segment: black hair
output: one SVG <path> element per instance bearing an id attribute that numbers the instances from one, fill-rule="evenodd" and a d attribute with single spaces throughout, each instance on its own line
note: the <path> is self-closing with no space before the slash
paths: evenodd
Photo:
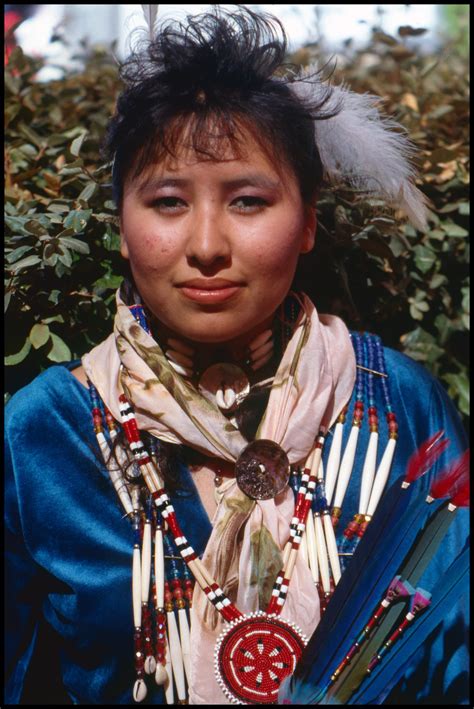
<path id="1" fill-rule="evenodd" d="M 146 169 L 168 155 L 174 157 L 185 136 L 189 136 L 190 146 L 201 159 L 222 160 L 222 140 L 238 157 L 241 132 L 246 129 L 277 165 L 286 164 L 295 172 L 304 204 L 312 204 L 322 180 L 322 166 L 314 135 L 314 119 L 327 119 L 336 114 L 338 109 L 324 112 L 323 108 L 332 91 L 329 85 L 317 102 L 303 101 L 292 92 L 288 85 L 295 79 L 295 72 L 284 62 L 288 43 L 283 26 L 277 18 L 238 6 L 236 11 L 228 11 L 214 5 L 212 11 L 198 16 L 188 16 L 185 24 L 176 20 L 163 20 L 154 38 L 140 45 L 119 68 L 125 87 L 118 99 L 116 112 L 109 124 L 103 147 L 105 157 L 113 162 L 113 181 L 114 199 L 120 210 L 125 181 L 130 177 L 135 179 Z"/>

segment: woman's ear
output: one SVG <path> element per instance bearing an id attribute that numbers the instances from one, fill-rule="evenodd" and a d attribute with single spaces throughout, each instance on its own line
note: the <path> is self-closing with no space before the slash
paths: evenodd
<path id="1" fill-rule="evenodd" d="M 124 234 L 122 226 L 122 224 L 120 221 L 120 241 L 121 239 L 120 250 L 121 256 L 125 259 L 129 260 L 129 252 L 127 243 Z"/>
<path id="2" fill-rule="evenodd" d="M 316 206 L 305 206 L 305 217 L 303 229 L 303 237 L 301 245 L 300 253 L 309 253 L 314 248 L 317 225 Z"/>

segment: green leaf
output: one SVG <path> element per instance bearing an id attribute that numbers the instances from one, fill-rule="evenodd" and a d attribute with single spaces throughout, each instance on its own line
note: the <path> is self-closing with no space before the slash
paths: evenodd
<path id="1" fill-rule="evenodd" d="M 79 200 L 83 200 L 87 203 L 93 195 L 94 195 L 97 190 L 98 186 L 97 183 L 93 182 L 89 182 L 82 191 L 78 197 Z"/>
<path id="2" fill-rule="evenodd" d="M 15 249 L 11 252 L 5 255 L 5 260 L 9 263 L 13 263 L 21 258 L 27 252 L 32 250 L 33 246 L 22 246 Z"/>
<path id="3" fill-rule="evenodd" d="M 423 318 L 423 313 L 417 308 L 417 304 L 415 303 L 411 303 L 409 307 L 410 314 L 413 319 L 418 320 L 422 320 Z"/>
<path id="4" fill-rule="evenodd" d="M 72 175 L 77 175 L 83 173 L 83 169 L 80 167 L 68 167 L 66 166 L 60 170 L 59 174 L 63 176 Z"/>
<path id="5" fill-rule="evenodd" d="M 469 235 L 468 231 L 462 227 L 454 223 L 448 224 L 443 224 L 442 228 L 449 237 L 465 237 Z"/>
<path id="6" fill-rule="evenodd" d="M 53 203 L 52 203 L 48 205 L 48 210 L 55 213 L 62 214 L 69 211 L 69 206 L 65 204 Z"/>
<path id="7" fill-rule="evenodd" d="M 417 245 L 414 249 L 415 259 L 415 263 L 417 267 L 420 271 L 424 273 L 430 270 L 434 263 L 436 259 L 436 254 L 430 249 L 426 247 L 421 245 Z"/>
<path id="8" fill-rule="evenodd" d="M 41 323 L 36 323 L 32 328 L 30 332 L 29 338 L 31 343 L 35 349 L 38 349 L 49 341 L 50 335 L 50 331 L 48 325 Z"/>
<path id="9" fill-rule="evenodd" d="M 42 319 L 44 324 L 49 324 L 53 322 L 57 322 L 64 323 L 64 317 L 60 314 L 58 314 L 58 315 Z"/>
<path id="10" fill-rule="evenodd" d="M 400 338 L 403 345 L 403 351 L 412 358 L 418 361 L 422 361 L 432 365 L 444 355 L 445 350 L 437 345 L 434 337 L 421 327 L 417 327 L 416 329 L 404 335 Z"/>
<path id="11" fill-rule="evenodd" d="M 47 356 L 50 361 L 57 362 L 62 362 L 67 361 L 72 359 L 71 351 L 67 345 L 60 337 L 53 333 L 51 333 L 52 347 Z"/>
<path id="12" fill-rule="evenodd" d="M 88 134 L 88 132 L 86 131 L 73 140 L 71 144 L 70 149 L 71 154 L 77 157 L 79 156 L 82 145 L 84 141 Z"/>
<path id="13" fill-rule="evenodd" d="M 434 323 L 437 330 L 439 334 L 438 341 L 441 346 L 445 346 L 450 336 L 453 332 L 455 328 L 454 327 L 452 320 L 449 319 L 446 314 L 442 313 L 436 316 Z"/>
<path id="14" fill-rule="evenodd" d="M 429 287 L 432 289 L 436 289 L 437 288 L 441 285 L 447 282 L 447 278 L 442 274 L 436 273 L 438 274 L 434 274 L 429 283 Z"/>
<path id="15" fill-rule="evenodd" d="M 30 233 L 36 236 L 48 235 L 48 231 L 43 224 L 41 224 L 39 220 L 30 220 L 25 223 L 25 229 Z"/>
<path id="16" fill-rule="evenodd" d="M 445 230 L 444 232 L 442 228 L 437 228 L 433 229 L 428 232 L 428 236 L 430 239 L 434 239 L 439 241 L 443 241 L 446 237 Z"/>
<path id="17" fill-rule="evenodd" d="M 74 210 L 68 215 L 64 221 L 64 226 L 67 228 L 73 228 L 75 233 L 83 232 L 92 213 L 92 209 L 87 210 Z"/>
<path id="18" fill-rule="evenodd" d="M 443 207 L 438 210 L 438 212 L 443 214 L 446 213 L 450 213 L 458 210 L 459 206 L 459 205 L 456 201 L 455 203 L 449 204 L 444 205 Z"/>
<path id="19" fill-rule="evenodd" d="M 41 149 L 46 143 L 44 138 L 43 138 L 31 128 L 27 125 L 22 122 L 18 126 L 20 132 L 28 138 L 28 140 Z"/>
<path id="20" fill-rule="evenodd" d="M 68 274 L 69 276 L 70 272 L 69 267 L 58 256 L 58 261 L 56 264 L 54 271 L 56 275 L 58 278 L 62 278 L 63 275 Z"/>
<path id="21" fill-rule="evenodd" d="M 452 397 L 456 399 L 460 409 L 464 414 L 469 415 L 470 411 L 469 402 L 469 380 L 465 372 L 461 372 L 459 373 L 449 373 L 442 376 L 442 379 L 449 384 L 449 392 Z"/>
<path id="22" fill-rule="evenodd" d="M 463 202 L 459 203 L 459 214 L 469 216 L 470 212 L 470 202 L 465 201 L 467 202 Z"/>
<path id="23" fill-rule="evenodd" d="M 60 250 L 63 253 L 59 253 L 58 257 L 59 261 L 65 265 L 65 266 L 70 267 L 72 264 L 72 257 L 70 251 L 62 246 L 61 245 Z"/>
<path id="24" fill-rule="evenodd" d="M 55 305 L 59 302 L 58 301 L 62 291 L 55 289 L 50 292 L 49 298 L 48 296 L 48 301 Z M 44 323 L 51 322 L 51 319 L 43 319 Z"/>
<path id="25" fill-rule="evenodd" d="M 115 231 L 110 224 L 106 224 L 106 230 L 102 238 L 104 246 L 108 251 L 120 251 L 121 241 L 120 234 Z"/>
<path id="26" fill-rule="evenodd" d="M 421 301 L 417 301 L 416 304 L 417 309 L 423 312 L 428 312 L 430 308 L 429 309 L 429 305 L 426 301 L 422 300 Z"/>
<path id="27" fill-rule="evenodd" d="M 110 276 L 105 276 L 97 280 L 94 284 L 94 288 L 102 289 L 103 288 L 108 289 L 112 289 L 116 290 L 121 284 L 123 280 L 123 276 L 115 275 L 108 275 Z"/>
<path id="28" fill-rule="evenodd" d="M 31 255 L 23 259 L 10 266 L 10 270 L 14 271 L 15 273 L 21 270 L 21 269 L 28 268 L 39 263 L 41 263 L 41 259 L 36 255 Z"/>
<path id="29" fill-rule="evenodd" d="M 24 344 L 21 350 L 14 355 L 10 355 L 5 357 L 4 362 L 5 366 L 10 366 L 17 365 L 25 359 L 29 353 L 31 349 L 31 343 L 29 339 L 26 339 Z"/>
<path id="30" fill-rule="evenodd" d="M 12 292 L 10 291 L 9 291 L 5 293 L 4 298 L 4 313 L 6 313 L 11 299 Z"/>
<path id="31" fill-rule="evenodd" d="M 14 232 L 25 235 L 29 234 L 25 228 L 25 222 L 30 220 L 28 217 L 14 216 L 6 216 L 4 220 L 6 225 Z"/>
<path id="32" fill-rule="evenodd" d="M 90 254 L 90 249 L 88 244 L 78 239 L 72 238 L 74 237 L 65 236 L 63 237 L 59 237 L 59 241 L 67 246 L 74 251 L 84 254 Z"/>

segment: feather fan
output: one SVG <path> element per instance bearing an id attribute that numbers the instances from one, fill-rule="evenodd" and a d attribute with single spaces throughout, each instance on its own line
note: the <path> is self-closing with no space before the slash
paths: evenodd
<path id="1" fill-rule="evenodd" d="M 431 604 L 421 615 L 406 632 L 403 641 L 399 641 L 387 655 L 383 661 L 365 680 L 351 698 L 350 704 L 366 705 L 382 704 L 408 665 L 420 651 L 420 646 L 430 635 L 442 618 L 446 617 L 461 596 L 468 593 L 469 585 L 469 549 L 465 548 L 441 577 L 432 590 Z"/>
<path id="2" fill-rule="evenodd" d="M 338 698 L 328 696 L 327 690 L 331 683 L 331 676 L 349 650 L 377 607 L 394 577 L 405 560 L 409 560 L 409 553 L 433 512 L 446 505 L 436 499 L 431 505 L 425 504 L 426 485 L 411 485 L 402 487 L 402 476 L 386 491 L 374 516 L 352 559 L 335 590 L 321 621 L 307 646 L 292 678 L 287 680 L 282 686 L 279 696 L 280 703 L 339 703 Z M 433 454 L 433 439 L 429 439 L 412 457 L 418 461 L 417 472 L 422 474 L 427 471 L 426 458 Z M 431 524 L 434 534 L 442 523 Z M 418 575 L 413 565 L 410 580 Z M 445 446 L 437 446 L 437 456 Z M 431 456 L 430 465 L 435 462 Z"/>

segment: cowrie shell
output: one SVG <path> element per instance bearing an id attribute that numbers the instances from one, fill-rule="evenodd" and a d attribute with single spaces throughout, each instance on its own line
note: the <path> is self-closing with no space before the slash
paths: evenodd
<path id="1" fill-rule="evenodd" d="M 168 678 L 168 675 L 164 666 L 160 663 L 158 663 L 156 667 L 155 677 L 155 681 L 157 685 L 163 685 L 167 682 Z"/>
<path id="2" fill-rule="evenodd" d="M 146 686 L 145 681 L 141 679 L 137 679 L 134 685 L 133 690 L 133 698 L 135 702 L 140 702 L 144 700 L 147 695 L 147 690 Z"/>
<path id="3" fill-rule="evenodd" d="M 152 656 L 147 656 L 144 665 L 145 673 L 150 675 L 154 673 L 156 669 L 156 661 L 154 657 Z"/>

